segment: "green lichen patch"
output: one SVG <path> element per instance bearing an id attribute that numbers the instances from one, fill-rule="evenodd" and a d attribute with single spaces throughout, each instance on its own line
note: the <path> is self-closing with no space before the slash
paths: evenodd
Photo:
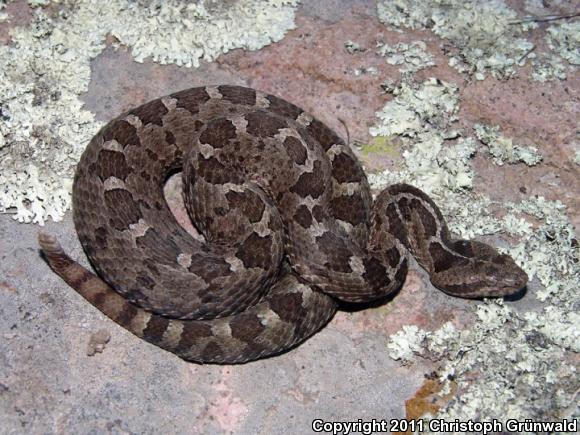
<path id="1" fill-rule="evenodd" d="M 505 163 L 513 164 L 522 162 L 530 166 L 536 165 L 543 160 L 536 147 L 518 145 L 514 144 L 512 139 L 502 135 L 499 126 L 491 126 L 479 123 L 474 125 L 474 129 L 476 136 L 488 149 L 490 154 L 493 158 L 494 163 L 501 166 Z"/>
<path id="2" fill-rule="evenodd" d="M 377 154 L 386 155 L 392 158 L 398 157 L 400 155 L 399 153 L 398 146 L 393 142 L 391 137 L 385 136 L 378 136 L 373 138 L 371 142 L 366 144 L 359 144 L 360 150 L 364 156 L 376 155 Z"/>

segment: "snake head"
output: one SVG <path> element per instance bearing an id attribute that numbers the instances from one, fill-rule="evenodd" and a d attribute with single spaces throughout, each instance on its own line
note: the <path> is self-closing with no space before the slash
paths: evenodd
<path id="1" fill-rule="evenodd" d="M 515 262 L 509 255 L 499 253 L 496 249 L 482 242 L 458 240 L 453 242 L 453 248 L 465 258 L 456 269 L 451 268 L 438 276 L 435 280 L 431 279 L 434 285 L 450 295 L 465 298 L 502 297 L 515 294 L 525 287 L 528 281 L 528 275 Z"/>
<path id="2" fill-rule="evenodd" d="M 510 256 L 503 254 L 493 260 L 492 266 L 488 267 L 494 276 L 494 285 L 488 290 L 493 296 L 507 296 L 516 293 L 520 290 L 525 287 L 528 282 L 528 275 L 515 262 Z"/>
<path id="3" fill-rule="evenodd" d="M 510 256 L 503 254 L 495 253 L 497 254 L 484 260 L 475 260 L 479 264 L 474 268 L 478 273 L 473 278 L 474 282 L 478 280 L 480 284 L 477 297 L 499 297 L 508 296 L 516 293 L 526 286 L 528 281 L 528 277 L 524 270 L 520 268 Z"/>

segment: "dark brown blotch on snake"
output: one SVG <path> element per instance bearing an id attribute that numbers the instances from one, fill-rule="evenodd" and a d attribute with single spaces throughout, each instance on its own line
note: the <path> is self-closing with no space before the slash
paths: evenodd
<path id="1" fill-rule="evenodd" d="M 144 104 L 112 120 L 91 140 L 78 165 L 73 190 L 74 219 L 79 238 L 98 276 L 68 258 L 54 237 L 40 232 L 39 243 L 51 267 L 72 287 L 105 314 L 136 335 L 187 360 L 200 362 L 239 363 L 279 353 L 300 343 L 324 326 L 336 311 L 337 301 L 368 302 L 396 291 L 405 279 L 409 253 L 428 271 L 433 285 L 452 295 L 471 298 L 512 294 L 527 284 L 527 275 L 507 256 L 480 242 L 451 239 L 440 211 L 427 195 L 410 185 L 394 185 L 382 191 L 373 203 L 365 174 L 350 148 L 336 133 L 298 107 L 279 98 L 248 88 L 225 85 L 188 89 Z M 163 183 L 169 174 L 183 168 L 185 206 L 205 240 L 194 239 L 177 222 L 164 202 Z"/>

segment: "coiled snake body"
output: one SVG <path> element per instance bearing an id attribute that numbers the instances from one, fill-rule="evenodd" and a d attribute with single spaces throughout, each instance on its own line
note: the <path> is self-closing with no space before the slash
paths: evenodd
<path id="1" fill-rule="evenodd" d="M 200 362 L 239 363 L 282 352 L 317 332 L 335 313 L 338 301 L 369 302 L 399 289 L 406 277 L 408 251 L 429 273 L 432 284 L 447 293 L 462 297 L 502 296 L 517 291 L 526 284 L 527 276 L 509 257 L 480 242 L 451 239 L 440 211 L 426 194 L 409 185 L 394 185 L 381 192 L 373 203 L 365 174 L 349 147 L 333 131 L 301 109 L 281 99 L 249 88 L 233 86 L 196 87 L 151 101 L 112 120 L 91 140 L 77 167 L 73 191 L 73 205 L 75 228 L 98 277 L 67 256 L 53 236 L 39 233 L 40 246 L 52 269 L 98 309 L 134 334 L 185 359 Z M 164 200 L 163 187 L 169 173 L 183 169 L 184 199 L 193 223 L 206 240 L 193 238 L 176 221 Z"/>

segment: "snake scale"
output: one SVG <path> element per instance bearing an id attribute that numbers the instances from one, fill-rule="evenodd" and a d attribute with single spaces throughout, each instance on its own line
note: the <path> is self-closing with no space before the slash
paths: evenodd
<path id="1" fill-rule="evenodd" d="M 399 289 L 406 277 L 409 252 L 428 273 L 434 286 L 449 294 L 465 298 L 498 297 L 514 293 L 526 285 L 527 276 L 510 257 L 481 242 L 452 239 L 439 209 L 425 193 L 409 185 L 391 185 L 373 201 L 363 169 L 346 143 L 322 122 L 285 100 L 249 88 L 224 85 L 192 88 L 148 102 L 110 121 L 89 143 L 78 164 L 73 187 L 74 224 L 96 275 L 67 256 L 54 236 L 40 232 L 40 247 L 51 268 L 88 301 L 132 333 L 187 360 L 203 363 L 240 363 L 283 352 L 311 336 L 331 319 L 339 301 L 361 303 L 379 299 Z M 164 199 L 163 187 L 170 174 L 183 171 L 183 195 L 189 215 L 203 238 L 194 238 L 178 224 Z"/>

